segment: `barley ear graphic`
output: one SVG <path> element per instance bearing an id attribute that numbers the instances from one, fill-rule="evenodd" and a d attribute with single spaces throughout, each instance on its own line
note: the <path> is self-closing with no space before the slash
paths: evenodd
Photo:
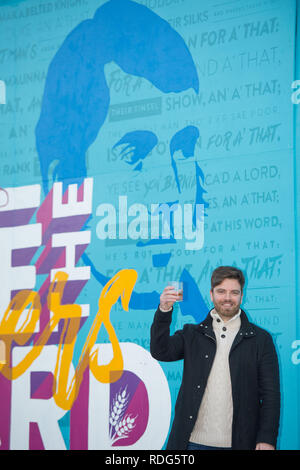
<path id="1" fill-rule="evenodd" d="M 126 417 L 116 425 L 115 429 L 118 436 L 119 437 L 126 438 L 133 428 L 134 427 L 135 419 L 137 418 L 132 418 L 128 415 L 126 415 Z"/>
<path id="2" fill-rule="evenodd" d="M 120 390 L 116 395 L 113 401 L 111 408 L 109 422 L 111 426 L 110 433 L 111 445 L 115 442 L 120 439 L 128 438 L 130 433 L 135 426 L 135 422 L 137 417 L 132 417 L 131 415 L 125 414 L 126 408 L 128 404 L 129 394 L 127 394 L 127 387 L 122 391 Z"/>

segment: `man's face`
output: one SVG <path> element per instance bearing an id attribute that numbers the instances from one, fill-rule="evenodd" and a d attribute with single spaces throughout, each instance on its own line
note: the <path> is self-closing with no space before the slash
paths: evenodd
<path id="1" fill-rule="evenodd" d="M 217 312 L 224 321 L 226 321 L 233 317 L 239 310 L 242 300 L 243 296 L 239 282 L 235 279 L 228 279 L 223 279 L 222 283 L 214 287 L 210 292 L 211 299 Z"/>

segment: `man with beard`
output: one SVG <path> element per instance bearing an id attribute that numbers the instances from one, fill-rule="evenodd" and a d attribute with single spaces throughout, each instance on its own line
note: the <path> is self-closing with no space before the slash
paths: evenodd
<path id="1" fill-rule="evenodd" d="M 160 304 L 156 312 L 151 329 L 151 353 L 157 360 L 166 361 L 184 360 L 183 377 L 175 408 L 175 416 L 168 442 L 167 449 L 213 450 L 238 449 L 274 450 L 276 446 L 280 413 L 280 395 L 279 372 L 277 356 L 271 336 L 267 331 L 251 323 L 240 306 L 242 301 L 245 279 L 241 270 L 229 266 L 220 266 L 212 273 L 210 294 L 214 307 L 200 324 L 186 324 L 183 329 L 170 336 L 171 313 L 178 298 L 173 286 L 167 286 L 160 297 Z"/>

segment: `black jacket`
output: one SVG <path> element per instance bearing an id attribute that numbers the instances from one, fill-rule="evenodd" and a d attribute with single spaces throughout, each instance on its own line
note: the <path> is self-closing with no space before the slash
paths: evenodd
<path id="1" fill-rule="evenodd" d="M 234 340 L 229 355 L 229 363 L 232 387 L 233 409 L 232 436 L 232 449 L 254 450 L 257 443 L 262 442 L 276 446 L 280 413 L 280 395 L 279 372 L 277 356 L 271 336 L 267 331 L 249 322 L 244 311 L 241 311 L 241 327 Z M 184 359 L 183 376 L 175 407 L 175 415 L 167 446 L 167 450 L 186 450 L 190 435 L 193 429 L 216 351 L 216 340 L 212 325 L 212 318 L 210 313 L 203 322 L 197 325 L 191 324 L 184 325 L 183 329 L 176 331 L 174 335 L 170 336 L 171 313 L 162 312 L 158 309 L 155 314 L 151 330 L 150 352 L 154 358 L 160 361 L 173 361 Z"/>

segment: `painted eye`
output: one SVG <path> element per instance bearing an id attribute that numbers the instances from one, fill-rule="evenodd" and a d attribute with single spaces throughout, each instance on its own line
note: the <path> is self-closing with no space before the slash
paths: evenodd
<path id="1" fill-rule="evenodd" d="M 156 136 L 153 132 L 149 131 L 138 130 L 132 132 L 126 133 L 113 147 L 114 150 L 118 149 L 119 153 L 119 158 L 129 165 L 132 165 L 134 170 L 142 170 L 143 160 L 149 155 L 152 150 L 157 144 L 158 140 Z"/>
<path id="2" fill-rule="evenodd" d="M 181 150 L 182 154 L 185 159 L 189 158 L 194 155 L 195 148 L 196 142 L 200 134 L 198 129 L 194 126 L 188 126 L 183 129 L 177 132 L 173 137 L 170 144 L 170 150 L 172 157 L 176 151 Z"/>

